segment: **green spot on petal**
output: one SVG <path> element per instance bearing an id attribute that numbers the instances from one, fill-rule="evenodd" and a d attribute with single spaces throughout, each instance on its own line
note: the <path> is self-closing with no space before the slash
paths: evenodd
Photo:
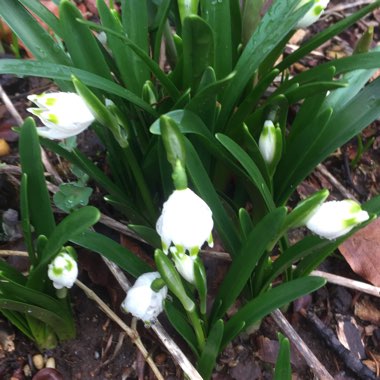
<path id="1" fill-rule="evenodd" d="M 70 260 L 66 260 L 65 259 L 66 263 L 65 269 L 69 271 L 71 271 L 73 269 L 73 265 L 71 261 Z"/>
<path id="2" fill-rule="evenodd" d="M 54 114 L 49 114 L 47 120 L 55 124 L 58 124 L 58 120 L 59 121 L 57 116 Z"/>
<path id="3" fill-rule="evenodd" d="M 57 99 L 55 98 L 47 98 L 45 102 L 46 106 L 54 106 L 54 105 L 57 101 Z"/>
<path id="4" fill-rule="evenodd" d="M 53 269 L 53 273 L 57 276 L 63 275 L 62 274 L 63 272 L 63 268 L 59 268 L 55 267 Z"/>
<path id="5" fill-rule="evenodd" d="M 323 6 L 319 5 L 318 5 L 314 7 L 313 10 L 314 14 L 317 16 L 318 16 L 323 12 L 324 8 Z"/>

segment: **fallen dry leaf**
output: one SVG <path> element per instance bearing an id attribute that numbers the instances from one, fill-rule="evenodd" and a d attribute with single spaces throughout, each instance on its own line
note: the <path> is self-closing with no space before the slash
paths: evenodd
<path id="1" fill-rule="evenodd" d="M 380 326 L 380 311 L 373 303 L 372 304 L 368 298 L 363 298 L 354 304 L 354 312 L 355 316 L 356 316 L 364 321 L 367 321 L 372 323 L 378 326 Z"/>
<path id="2" fill-rule="evenodd" d="M 377 219 L 367 226 L 359 231 L 353 236 L 338 247 L 340 251 L 354 272 L 362 277 L 376 286 L 380 286 L 380 219 Z"/>
<path id="3" fill-rule="evenodd" d="M 362 333 L 362 328 L 358 326 L 354 318 L 349 316 L 345 316 L 338 314 L 336 315 L 337 325 L 337 336 L 342 345 L 349 350 L 350 350 L 353 355 L 359 359 L 363 359 L 366 357 L 364 343 L 361 337 Z"/>

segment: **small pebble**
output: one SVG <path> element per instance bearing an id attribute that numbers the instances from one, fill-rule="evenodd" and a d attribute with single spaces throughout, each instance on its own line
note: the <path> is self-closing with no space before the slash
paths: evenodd
<path id="1" fill-rule="evenodd" d="M 4 139 L 0 139 L 0 157 L 3 156 L 8 155 L 10 152 L 10 147 L 8 143 Z"/>
<path id="2" fill-rule="evenodd" d="M 41 354 L 37 354 L 33 356 L 32 360 L 35 367 L 35 368 L 39 370 L 43 368 L 44 366 L 44 360 L 42 355 Z"/>
<path id="3" fill-rule="evenodd" d="M 53 357 L 49 357 L 46 362 L 45 367 L 48 368 L 56 368 L 55 358 Z"/>
<path id="4" fill-rule="evenodd" d="M 23 368 L 24 375 L 27 377 L 31 377 L 32 376 L 32 372 L 30 367 L 27 363 Z"/>
<path id="5" fill-rule="evenodd" d="M 55 369 L 49 368 L 44 368 L 36 373 L 32 379 L 33 380 L 64 380 L 62 374 Z"/>

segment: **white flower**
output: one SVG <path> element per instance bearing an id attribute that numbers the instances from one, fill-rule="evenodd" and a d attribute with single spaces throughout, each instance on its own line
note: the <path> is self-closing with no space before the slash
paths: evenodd
<path id="1" fill-rule="evenodd" d="M 58 254 L 54 260 L 49 264 L 48 269 L 48 276 L 51 281 L 53 281 L 53 286 L 57 289 L 67 288 L 71 288 L 77 278 L 78 274 L 78 269 L 77 262 L 67 253 L 63 252 Z"/>
<path id="2" fill-rule="evenodd" d="M 298 23 L 296 27 L 299 28 L 306 28 L 318 20 L 327 6 L 329 2 L 329 0 L 301 0 L 299 7 L 300 7 L 310 2 L 310 1 L 314 1 L 314 5 L 313 6 L 304 16 Z"/>
<path id="3" fill-rule="evenodd" d="M 54 93 L 45 93 L 38 95 L 32 95 L 28 96 L 29 100 L 36 104 L 40 108 L 28 108 L 27 110 L 38 117 L 45 126 L 37 129 L 39 135 L 49 139 L 63 139 L 77 135 L 85 130 L 95 119 L 86 103 L 80 96 L 75 93 L 60 92 Z"/>
<path id="4" fill-rule="evenodd" d="M 160 278 L 160 274 L 157 272 L 150 272 L 142 275 L 138 278 L 133 286 L 129 290 L 126 297 L 121 306 L 125 311 L 129 312 L 134 316 L 148 323 L 153 322 L 163 310 L 163 302 L 167 295 L 167 287 L 165 286 L 156 293 L 151 287 L 152 282 L 158 278 Z"/>
<path id="5" fill-rule="evenodd" d="M 313 214 L 307 219 L 306 224 L 307 228 L 321 237 L 332 240 L 344 235 L 357 225 L 369 219 L 369 215 L 366 211 L 362 210 L 360 204 L 351 200 L 345 200 L 341 201 L 334 201 L 326 202 L 319 206 Z"/>
<path id="6" fill-rule="evenodd" d="M 157 222 L 156 229 L 161 238 L 163 249 L 167 254 L 169 246 L 173 243 L 177 248 L 178 252 L 183 252 L 187 250 L 192 254 L 197 254 L 202 245 L 207 241 L 210 247 L 213 245 L 212 237 L 211 233 L 213 228 L 212 211 L 204 201 L 190 189 L 187 188 L 183 190 L 175 190 L 164 204 L 162 213 Z"/>
<path id="7" fill-rule="evenodd" d="M 278 137 L 277 129 L 271 120 L 266 120 L 263 127 L 259 140 L 259 149 L 264 159 L 267 164 L 272 164 L 275 158 L 279 144 Z"/>
<path id="8" fill-rule="evenodd" d="M 175 264 L 175 266 L 181 276 L 188 282 L 194 285 L 195 285 L 194 264 L 195 261 L 197 257 L 196 255 L 187 255 L 186 253 L 178 252 L 176 248 L 172 246 L 171 251 L 173 255 L 173 259 Z"/>

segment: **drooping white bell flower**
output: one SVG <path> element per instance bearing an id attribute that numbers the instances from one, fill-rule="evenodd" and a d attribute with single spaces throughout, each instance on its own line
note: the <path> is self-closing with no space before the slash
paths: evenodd
<path id="1" fill-rule="evenodd" d="M 175 247 L 171 247 L 170 250 L 172 253 L 173 260 L 176 268 L 180 275 L 188 282 L 195 285 L 194 264 L 197 257 L 196 255 L 189 255 L 182 252 L 178 252 Z"/>
<path id="2" fill-rule="evenodd" d="M 321 237 L 332 240 L 344 235 L 359 224 L 369 219 L 369 215 L 366 211 L 362 210 L 360 204 L 352 200 L 345 200 L 341 201 L 334 201 L 326 202 L 319 206 L 313 214 L 307 219 L 306 224 L 307 228 Z"/>
<path id="3" fill-rule="evenodd" d="M 78 274 L 78 268 L 76 260 L 72 256 L 65 252 L 61 252 L 61 253 L 57 255 L 53 261 L 49 264 L 48 269 L 48 277 L 53 283 L 54 288 L 58 289 L 67 288 L 71 288 L 77 278 Z"/>
<path id="4" fill-rule="evenodd" d="M 314 1 L 314 5 L 312 7 L 303 17 L 298 23 L 296 27 L 299 28 L 306 28 L 318 20 L 327 6 L 329 2 L 329 0 L 301 0 L 299 6 L 300 7 L 310 2 L 310 1 Z"/>
<path id="5" fill-rule="evenodd" d="M 147 323 L 152 323 L 163 310 L 163 302 L 167 295 L 168 290 L 166 286 L 162 287 L 158 292 L 154 291 L 151 287 L 153 281 L 161 277 L 158 272 L 149 272 L 138 277 L 134 285 L 129 290 L 126 297 L 121 306 L 125 311 L 130 313 L 137 318 L 142 320 Z"/>
<path id="6" fill-rule="evenodd" d="M 26 110 L 38 117 L 45 126 L 37 129 L 38 134 L 43 137 L 54 140 L 63 139 L 77 135 L 87 129 L 95 119 L 89 108 L 81 97 L 75 93 L 63 92 L 57 92 L 53 93 L 45 93 L 38 95 L 32 95 L 28 96 L 29 100 L 36 104 L 40 108 L 29 108 Z"/>
<path id="7" fill-rule="evenodd" d="M 183 252 L 187 250 L 193 255 L 197 254 L 205 241 L 209 246 L 213 246 L 212 233 L 213 226 L 212 211 L 204 201 L 190 189 L 188 188 L 181 190 L 175 190 L 164 204 L 161 215 L 158 220 L 156 225 L 156 229 L 161 238 L 164 253 L 168 253 L 169 246 L 173 243 L 176 247 L 179 253 Z"/>

